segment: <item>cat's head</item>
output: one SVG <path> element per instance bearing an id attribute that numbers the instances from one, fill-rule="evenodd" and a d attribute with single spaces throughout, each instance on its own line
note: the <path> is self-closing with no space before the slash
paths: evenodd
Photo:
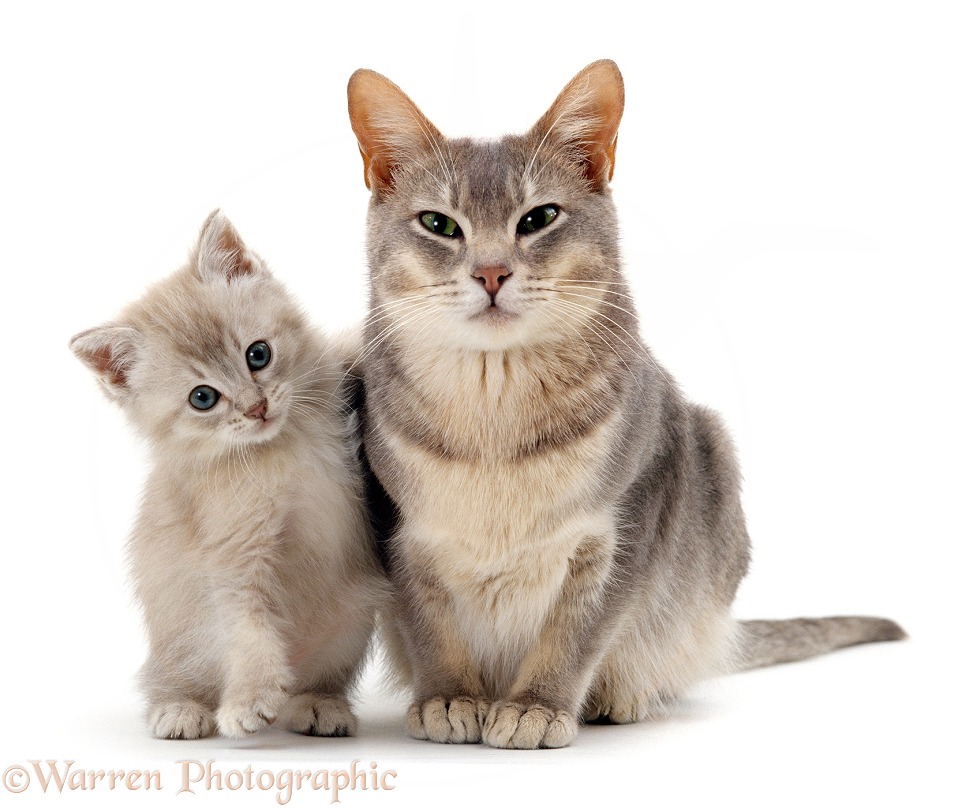
<path id="1" fill-rule="evenodd" d="M 120 404 L 138 429 L 152 439 L 200 455 L 219 455 L 234 448 L 267 442 L 284 429 L 296 395 L 311 400 L 306 388 L 316 356 L 304 314 L 255 253 L 248 249 L 227 218 L 217 210 L 207 219 L 188 265 L 151 288 L 141 299 L 127 307 L 117 321 L 77 334 L 69 344 L 76 355 L 94 372 L 109 398 Z"/>
<path id="2" fill-rule="evenodd" d="M 477 350 L 500 349 L 599 330 L 603 299 L 619 289 L 616 220 L 608 185 L 613 172 L 617 132 L 623 108 L 623 83 L 616 64 L 605 59 L 587 66 L 566 86 L 551 107 L 525 135 L 486 140 L 446 139 L 398 87 L 375 71 L 358 70 L 349 82 L 349 112 L 364 163 L 365 182 L 372 192 L 368 229 L 372 287 L 372 333 L 410 333 L 424 341 Z"/>

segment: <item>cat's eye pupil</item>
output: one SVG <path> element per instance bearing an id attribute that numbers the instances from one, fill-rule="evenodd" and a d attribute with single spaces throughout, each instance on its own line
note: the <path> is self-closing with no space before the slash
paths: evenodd
<path id="1" fill-rule="evenodd" d="M 189 398 L 189 402 L 191 406 L 198 410 L 209 410 L 219 401 L 221 394 L 213 388 L 207 385 L 201 385 L 194 388 L 191 392 Z"/>
<path id="2" fill-rule="evenodd" d="M 461 236 L 462 232 L 455 220 L 441 213 L 431 211 L 420 214 L 419 218 L 424 227 L 436 234 L 452 238 Z"/>
<path id="3" fill-rule="evenodd" d="M 521 218 L 517 226 L 517 234 L 524 235 L 538 231 L 552 223 L 561 210 L 555 205 L 544 205 L 531 210 Z"/>
<path id="4" fill-rule="evenodd" d="M 247 365 L 250 369 L 255 371 L 265 368 L 270 363 L 272 355 L 269 344 L 264 341 L 253 342 L 247 349 L 246 354 Z"/>

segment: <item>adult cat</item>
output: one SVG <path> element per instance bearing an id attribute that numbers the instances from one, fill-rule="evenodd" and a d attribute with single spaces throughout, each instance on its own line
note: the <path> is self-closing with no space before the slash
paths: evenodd
<path id="1" fill-rule="evenodd" d="M 364 430 L 367 457 L 399 523 L 388 541 L 388 566 L 398 596 L 391 641 L 415 688 L 407 726 L 415 738 L 518 748 L 559 747 L 572 741 L 580 719 L 629 722 L 661 714 L 689 685 L 714 672 L 796 659 L 845 645 L 902 637 L 898 625 L 878 618 L 735 622 L 729 611 L 749 558 L 749 543 L 738 493 L 739 473 L 729 437 L 715 413 L 687 402 L 638 337 L 638 321 L 620 266 L 615 214 L 609 188 L 623 103 L 623 82 L 615 64 L 605 59 L 580 71 L 530 132 L 497 140 L 445 139 L 401 90 L 378 73 L 360 69 L 349 83 L 349 110 L 372 196 L 367 219 L 372 311 L 366 327 Z"/>

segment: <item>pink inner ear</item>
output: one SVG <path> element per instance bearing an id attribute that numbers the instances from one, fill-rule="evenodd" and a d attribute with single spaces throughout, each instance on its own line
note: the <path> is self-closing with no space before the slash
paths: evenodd
<path id="1" fill-rule="evenodd" d="M 360 69 L 352 75 L 348 87 L 349 115 L 363 161 L 366 187 L 381 196 L 393 190 L 395 168 L 403 161 L 409 161 L 411 155 L 423 153 L 445 139 L 401 89 L 385 77 L 370 70 Z"/>
<path id="2" fill-rule="evenodd" d="M 578 73 L 559 95 L 552 106 L 535 126 L 534 133 L 545 138 L 549 136 L 566 145 L 575 147 L 583 160 L 586 177 L 594 186 L 601 186 L 613 177 L 618 130 L 624 105 L 624 89 L 621 75 L 615 63 L 609 60 L 601 60 L 591 64 Z"/>
<path id="3" fill-rule="evenodd" d="M 226 227 L 220 233 L 217 242 L 217 246 L 220 251 L 229 254 L 229 259 L 226 264 L 226 273 L 228 278 L 254 273 L 254 265 L 246 253 L 245 247 L 232 227 Z"/>
<path id="4" fill-rule="evenodd" d="M 126 367 L 113 355 L 110 345 L 102 345 L 89 354 L 93 363 L 99 372 L 105 376 L 110 384 L 122 387 L 127 386 Z"/>

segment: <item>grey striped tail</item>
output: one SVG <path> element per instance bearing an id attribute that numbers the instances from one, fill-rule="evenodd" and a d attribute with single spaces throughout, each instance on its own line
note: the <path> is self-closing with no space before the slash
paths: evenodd
<path id="1" fill-rule="evenodd" d="M 740 671 L 777 664 L 801 660 L 841 648 L 865 643 L 903 640 L 907 635 L 896 622 L 882 618 L 858 616 L 838 616 L 822 618 L 801 618 L 782 620 L 740 620 L 740 651 L 735 669 Z"/>

